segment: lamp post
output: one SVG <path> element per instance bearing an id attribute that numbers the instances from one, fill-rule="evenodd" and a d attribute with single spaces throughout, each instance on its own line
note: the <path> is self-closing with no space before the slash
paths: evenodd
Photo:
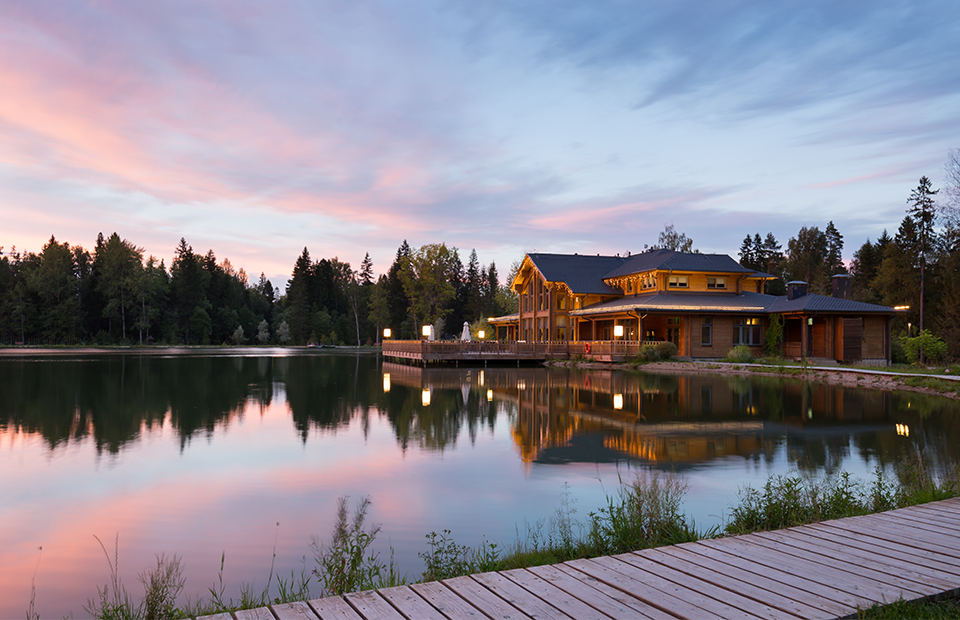
<path id="1" fill-rule="evenodd" d="M 384 328 L 383 331 L 383 337 L 384 339 L 388 339 L 392 337 L 392 332 L 391 328 Z"/>

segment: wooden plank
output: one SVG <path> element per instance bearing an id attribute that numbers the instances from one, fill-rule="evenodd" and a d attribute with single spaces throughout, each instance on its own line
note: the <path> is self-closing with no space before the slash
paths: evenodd
<path id="1" fill-rule="evenodd" d="M 771 569 L 789 573 L 805 580 L 837 588 L 857 597 L 857 604 L 868 606 L 879 600 L 899 600 L 901 591 L 866 582 L 848 573 L 793 556 L 788 556 L 760 545 L 752 544 L 746 536 L 726 539 L 701 541 L 697 544 L 718 547 L 728 553 L 734 553 Z"/>
<path id="2" fill-rule="evenodd" d="M 445 620 L 445 616 L 435 609 L 422 597 L 409 587 L 401 586 L 378 590 L 379 594 L 388 601 L 406 618 L 410 620 Z"/>
<path id="3" fill-rule="evenodd" d="M 954 538 L 945 537 L 920 530 L 914 530 L 891 524 L 886 521 L 874 521 L 864 524 L 848 524 L 838 521 L 823 522 L 824 524 L 847 530 L 854 530 L 872 537 L 896 541 L 906 545 L 941 553 L 954 554 L 958 551 L 957 547 L 960 543 L 960 537 Z"/>
<path id="4" fill-rule="evenodd" d="M 363 618 L 371 620 L 406 620 L 403 615 L 392 606 L 388 601 L 381 597 L 377 591 L 369 590 L 365 591 L 345 594 L 344 598 Z"/>
<path id="5" fill-rule="evenodd" d="M 233 616 L 227 612 L 221 612 L 221 613 L 203 616 L 199 616 L 196 620 L 234 620 Z"/>
<path id="6" fill-rule="evenodd" d="M 676 620 L 677 617 L 649 604 L 635 597 L 584 573 L 564 563 L 556 565 L 554 568 L 568 575 L 573 579 L 587 586 L 619 604 L 641 613 L 646 617 L 658 620 Z"/>
<path id="7" fill-rule="evenodd" d="M 310 606 L 305 602 L 293 602 L 289 603 L 273 605 L 272 609 L 277 620 L 318 620 L 318 616 Z"/>
<path id="8" fill-rule="evenodd" d="M 852 594 L 845 590 L 840 589 L 831 584 L 827 584 L 807 579 L 793 572 L 789 573 L 785 572 L 781 564 L 773 567 L 758 563 L 738 552 L 733 548 L 716 547 L 700 543 L 687 543 L 675 546 L 691 552 L 740 569 L 784 584 L 786 587 L 808 591 L 826 601 L 842 605 L 849 612 L 855 611 L 858 606 L 869 606 L 873 603 L 868 599 L 858 594 Z"/>
<path id="9" fill-rule="evenodd" d="M 488 572 L 473 575 L 472 578 L 498 596 L 524 613 L 533 618 L 549 620 L 575 620 L 560 610 L 553 604 L 527 590 L 508 578 L 495 572 Z"/>
<path id="10" fill-rule="evenodd" d="M 751 617 L 747 614 L 741 614 L 737 609 L 705 596 L 687 591 L 666 580 L 650 574 L 611 558 L 598 558 L 589 560 L 578 560 L 566 563 L 569 567 L 574 568 L 649 604 L 681 618 L 704 619 L 712 618 Z"/>
<path id="11" fill-rule="evenodd" d="M 824 619 L 836 617 L 836 613 L 807 605 L 791 597 L 766 588 L 756 582 L 755 576 L 748 573 L 732 574 L 732 571 L 717 570 L 713 567 L 706 566 L 699 558 L 684 556 L 684 552 L 668 553 L 668 546 L 657 553 L 648 553 L 638 552 L 638 555 L 644 555 L 654 562 L 671 568 L 739 595 L 775 608 L 788 617 L 796 617 L 810 619 L 820 618 Z"/>
<path id="12" fill-rule="evenodd" d="M 858 530 L 845 527 L 843 523 L 821 523 L 804 526 L 812 530 L 828 532 L 832 534 L 913 555 L 929 560 L 938 562 L 960 568 L 960 558 L 956 557 L 942 549 L 935 551 L 912 544 L 906 544 L 897 540 L 892 540 L 888 537 L 878 536 L 874 533 L 868 534 Z"/>
<path id="13" fill-rule="evenodd" d="M 802 558 L 844 571 L 862 578 L 889 585 L 923 597 L 938 591 L 940 588 L 932 587 L 922 579 L 918 581 L 902 575 L 891 573 L 891 567 L 875 560 L 872 564 L 845 554 L 839 555 L 832 551 L 809 541 L 803 541 L 798 544 L 796 540 L 777 531 L 757 534 L 754 542 L 796 557 Z"/>
<path id="14" fill-rule="evenodd" d="M 517 618 L 532 618 L 532 616 L 522 612 L 470 577 L 464 576 L 444 580 L 443 584 L 471 604 L 479 609 L 488 616 L 496 620 L 511 620 Z"/>
<path id="15" fill-rule="evenodd" d="M 805 535 L 799 531 L 781 530 L 771 533 L 779 536 L 778 540 L 801 549 L 812 549 L 821 555 L 845 558 L 847 562 L 875 570 L 896 575 L 902 578 L 931 588 L 937 592 L 951 589 L 960 584 L 945 578 L 943 574 L 893 558 L 861 550 L 855 547 L 831 542 Z"/>
<path id="16" fill-rule="evenodd" d="M 858 537 L 844 536 L 834 528 L 815 528 L 811 526 L 804 526 L 798 533 L 807 536 L 834 543 L 849 548 L 855 548 L 866 554 L 892 558 L 908 563 L 913 570 L 926 569 L 940 575 L 946 575 L 956 578 L 960 577 L 960 566 L 952 565 L 937 560 L 933 554 L 922 555 L 917 549 L 889 543 L 885 544 L 878 539 L 862 536 Z"/>
<path id="17" fill-rule="evenodd" d="M 908 536 L 912 538 L 918 538 L 944 547 L 954 551 L 960 551 L 960 538 L 952 534 L 930 531 L 926 529 L 916 527 L 915 522 L 905 522 L 888 514 L 880 513 L 872 515 L 857 517 L 867 533 L 878 528 L 895 536 Z"/>
<path id="18" fill-rule="evenodd" d="M 954 509 L 943 505 L 939 502 L 921 505 L 912 507 L 911 514 L 923 515 L 930 518 L 934 518 L 956 524 L 960 524 L 960 507 Z"/>
<path id="19" fill-rule="evenodd" d="M 671 581 L 679 586 L 717 600 L 760 618 L 771 620 L 796 619 L 793 614 L 773 607 L 742 595 L 738 590 L 732 590 L 703 579 L 695 574 L 684 572 L 664 563 L 657 563 L 649 557 L 650 553 L 641 553 L 618 554 L 614 558 L 640 568 L 650 573 Z M 668 556 L 660 556 L 668 559 Z"/>
<path id="20" fill-rule="evenodd" d="M 512 581 L 521 587 L 542 599 L 547 600 L 560 611 L 578 620 L 610 620 L 611 616 L 600 611 L 572 595 L 557 585 L 526 569 L 514 569 L 500 572 L 500 575 Z M 559 573 L 561 581 L 573 582 L 574 580 L 567 578 L 563 573 Z M 580 584 L 576 584 L 575 589 L 580 590 L 587 590 Z M 638 614 L 633 611 L 633 618 L 643 618 Z"/>
<path id="21" fill-rule="evenodd" d="M 712 574 L 725 576 L 759 589 L 771 596 L 770 603 L 779 607 L 780 598 L 785 599 L 789 608 L 801 613 L 801 617 L 818 618 L 822 617 L 833 618 L 848 614 L 851 610 L 851 606 L 833 600 L 758 573 L 752 573 L 732 564 L 726 564 L 706 555 L 697 554 L 687 548 L 676 545 L 660 549 L 664 555 L 673 557 L 675 562 L 688 563 Z"/>
<path id="22" fill-rule="evenodd" d="M 896 599 L 903 597 L 910 600 L 928 595 L 930 588 L 883 572 L 863 567 L 840 558 L 833 558 L 819 554 L 813 549 L 802 550 L 778 540 L 776 532 L 755 534 L 749 539 L 749 543 L 764 547 L 781 555 L 788 563 L 807 562 L 820 571 L 829 571 L 834 574 L 841 574 L 852 583 L 859 585 L 868 584 L 896 594 Z"/>
<path id="23" fill-rule="evenodd" d="M 615 620 L 675 620 L 674 617 L 658 609 L 645 604 L 584 574 L 561 565 L 534 567 L 526 570 L 541 578 L 588 605 Z"/>
<path id="24" fill-rule="evenodd" d="M 234 612 L 235 620 L 277 620 L 269 608 L 264 607 L 262 608 L 247 610 L 242 610 Z"/>
<path id="25" fill-rule="evenodd" d="M 952 536 L 956 536 L 960 535 L 960 523 L 952 524 L 943 519 L 937 518 L 931 518 L 930 516 L 916 513 L 904 513 L 895 515 L 886 515 L 890 521 L 909 527 L 913 527 L 941 534 Z"/>
<path id="26" fill-rule="evenodd" d="M 364 620 L 341 596 L 335 596 L 311 600 L 307 602 L 322 620 Z"/>
<path id="27" fill-rule="evenodd" d="M 428 601 L 439 611 L 451 620 L 470 620 L 487 618 L 484 614 L 454 593 L 441 582 L 429 582 L 427 583 L 410 585 L 411 589 Z"/>

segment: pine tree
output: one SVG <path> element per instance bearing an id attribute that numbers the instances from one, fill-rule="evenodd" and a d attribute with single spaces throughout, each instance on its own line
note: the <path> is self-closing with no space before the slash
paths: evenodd
<path id="1" fill-rule="evenodd" d="M 920 272 L 919 327 L 921 333 L 924 328 L 924 291 L 925 265 L 930 244 L 934 234 L 933 227 L 936 216 L 934 197 L 940 191 L 932 189 L 930 180 L 925 176 L 920 179 L 918 187 L 913 190 L 907 202 L 912 205 L 907 211 L 917 224 L 919 247 Z"/>

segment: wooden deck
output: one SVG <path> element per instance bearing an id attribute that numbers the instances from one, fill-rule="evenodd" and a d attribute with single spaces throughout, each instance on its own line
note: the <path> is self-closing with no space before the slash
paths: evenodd
<path id="1" fill-rule="evenodd" d="M 537 362 L 554 359 L 565 360 L 581 356 L 603 362 L 621 362 L 639 356 L 641 345 L 656 344 L 660 341 L 593 341 L 589 342 L 569 341 L 543 342 L 491 341 L 464 341 L 386 340 L 382 344 L 382 355 L 387 358 L 425 364 L 448 362 Z"/>
<path id="2" fill-rule="evenodd" d="M 766 619 L 824 619 L 850 617 L 875 603 L 960 595 L 960 498 L 873 515 L 837 520 L 778 531 L 698 542 L 549 566 L 472 575 L 442 581 L 358 593 L 213 616 L 213 620 L 387 620 L 516 619 L 587 620 Z"/>

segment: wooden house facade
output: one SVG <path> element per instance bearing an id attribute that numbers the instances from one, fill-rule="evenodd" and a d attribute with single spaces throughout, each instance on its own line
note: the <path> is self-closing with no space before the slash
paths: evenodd
<path id="1" fill-rule="evenodd" d="M 681 356 L 696 358 L 722 358 L 735 345 L 744 345 L 760 353 L 773 315 L 783 320 L 783 353 L 789 357 L 829 358 L 842 362 L 860 361 L 881 365 L 890 364 L 890 329 L 894 308 L 849 300 L 849 275 L 834 276 L 833 296 L 807 294 L 805 282 L 790 283 L 786 297 L 763 294 L 764 283 L 775 277 L 746 268 L 727 255 L 682 253 L 669 250 L 656 250 L 628 256 L 595 256 L 534 253 L 526 255 L 511 287 L 519 297 L 519 313 L 489 320 L 508 339 L 529 342 L 583 342 L 586 353 L 589 343 L 600 341 L 651 342 L 668 341 L 675 343 Z"/>

